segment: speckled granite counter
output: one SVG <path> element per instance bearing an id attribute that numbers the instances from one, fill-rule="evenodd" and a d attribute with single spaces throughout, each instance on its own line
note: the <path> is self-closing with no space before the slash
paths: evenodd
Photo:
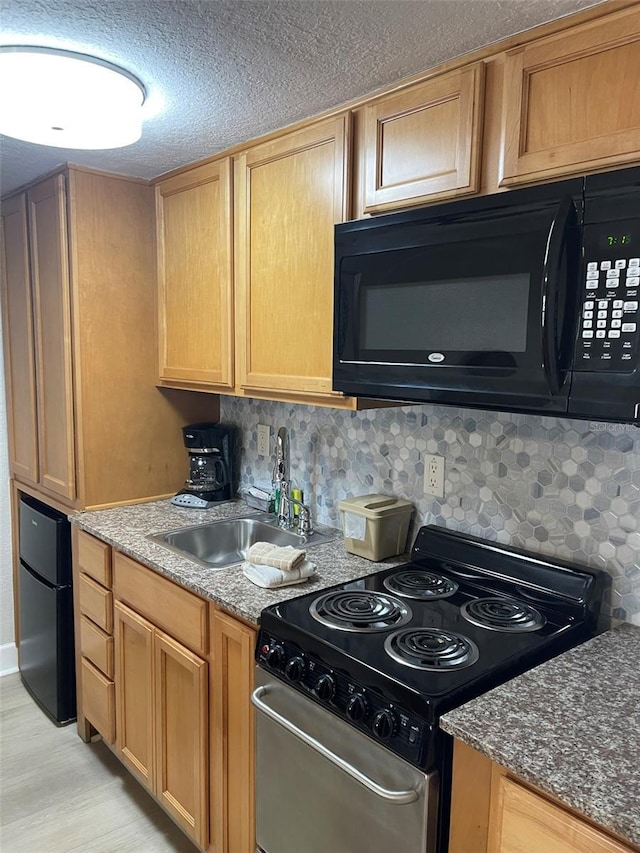
<path id="1" fill-rule="evenodd" d="M 71 517 L 71 521 L 85 531 L 96 536 L 137 560 L 178 583 L 249 621 L 256 622 L 262 609 L 271 604 L 363 576 L 403 562 L 402 558 L 389 559 L 378 564 L 347 553 L 340 533 L 335 541 L 309 548 L 308 557 L 317 567 L 316 575 L 305 583 L 272 590 L 260 588 L 245 578 L 238 566 L 225 569 L 207 569 L 147 538 L 147 534 L 160 532 L 256 512 L 240 501 L 225 504 L 205 510 L 195 510 L 176 507 L 167 500 L 80 513 Z M 320 533 L 328 530 L 318 526 Z"/>
<path id="2" fill-rule="evenodd" d="M 640 843 L 640 628 L 626 623 L 526 673 L 447 714 L 441 720 L 442 728 L 526 780 L 635 844 Z"/>

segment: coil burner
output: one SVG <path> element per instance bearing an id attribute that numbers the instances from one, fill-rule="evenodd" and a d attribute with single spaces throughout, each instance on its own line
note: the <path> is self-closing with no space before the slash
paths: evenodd
<path id="1" fill-rule="evenodd" d="M 419 669 L 438 671 L 445 669 L 459 669 L 473 665 L 479 658 L 478 648 L 471 640 L 457 633 L 440 629 L 404 629 L 393 633 L 385 641 L 384 647 L 387 654 L 399 663 Z"/>
<path id="2" fill-rule="evenodd" d="M 519 633 L 530 632 L 540 629 L 546 622 L 546 618 L 534 608 L 515 599 L 496 597 L 475 599 L 461 606 L 461 615 L 471 623 L 490 630 Z"/>
<path id="3" fill-rule="evenodd" d="M 389 591 L 401 596 L 418 600 L 432 600 L 451 597 L 460 588 L 456 582 L 442 575 L 428 571 L 411 569 L 399 571 L 384 578 L 383 584 Z"/>
<path id="4" fill-rule="evenodd" d="M 371 633 L 400 627 L 407 624 L 412 617 L 412 611 L 404 602 L 390 595 L 362 590 L 353 591 L 336 591 L 325 594 L 312 602 L 309 609 L 312 616 L 318 621 L 332 628 L 350 632 Z"/>

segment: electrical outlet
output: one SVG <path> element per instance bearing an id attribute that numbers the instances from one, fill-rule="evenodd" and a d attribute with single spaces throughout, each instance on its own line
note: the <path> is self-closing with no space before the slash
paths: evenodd
<path id="1" fill-rule="evenodd" d="M 257 429 L 257 451 L 259 456 L 264 457 L 268 457 L 270 454 L 270 426 L 268 425 L 258 424 Z"/>
<path id="2" fill-rule="evenodd" d="M 424 457 L 424 493 L 430 495 L 440 498 L 444 498 L 444 480 L 445 460 L 442 456 L 425 454 Z"/>

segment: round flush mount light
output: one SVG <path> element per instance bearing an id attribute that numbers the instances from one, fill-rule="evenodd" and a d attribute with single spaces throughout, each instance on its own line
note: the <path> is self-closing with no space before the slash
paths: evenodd
<path id="1" fill-rule="evenodd" d="M 57 147 L 83 149 L 110 149 L 132 144 L 140 138 L 142 126 L 141 110 L 145 97 L 144 87 L 133 75 L 103 60 L 70 51 L 38 47 L 0 46 L 0 133 L 28 142 Z"/>

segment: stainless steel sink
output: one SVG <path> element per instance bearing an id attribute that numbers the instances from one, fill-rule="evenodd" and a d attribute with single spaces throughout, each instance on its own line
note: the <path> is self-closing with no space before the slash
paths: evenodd
<path id="1" fill-rule="evenodd" d="M 222 569 L 243 562 L 251 545 L 257 542 L 267 542 L 282 546 L 290 545 L 304 549 L 331 541 L 339 536 L 338 532 L 334 535 L 315 532 L 307 536 L 302 536 L 293 531 L 280 529 L 274 516 L 266 513 L 261 513 L 250 516 L 237 517 L 150 535 L 149 538 L 161 545 L 192 560 L 209 569 Z"/>

